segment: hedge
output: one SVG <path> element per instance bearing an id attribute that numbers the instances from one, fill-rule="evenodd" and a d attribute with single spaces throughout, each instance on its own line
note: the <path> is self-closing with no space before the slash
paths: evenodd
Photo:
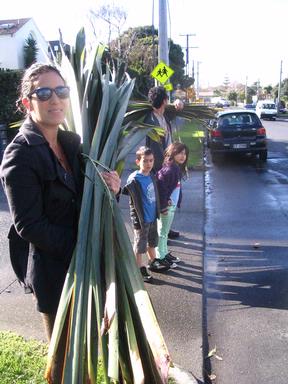
<path id="1" fill-rule="evenodd" d="M 0 69 L 0 124 L 7 124 L 18 121 L 23 118 L 23 114 L 17 112 L 16 102 L 18 98 L 18 89 L 23 72 L 19 70 L 8 70 Z"/>

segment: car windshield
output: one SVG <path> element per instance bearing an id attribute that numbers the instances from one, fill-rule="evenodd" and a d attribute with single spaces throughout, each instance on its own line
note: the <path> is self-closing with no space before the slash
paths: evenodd
<path id="1" fill-rule="evenodd" d="M 263 104 L 263 109 L 276 109 L 275 104 L 274 104 L 268 103 L 270 104 Z"/>
<path id="2" fill-rule="evenodd" d="M 225 114 L 224 116 L 220 116 L 219 119 L 219 126 L 222 128 L 227 128 L 235 126 L 239 127 L 240 126 L 247 126 L 260 127 L 261 123 L 258 118 L 255 114 L 247 113 L 234 113 L 232 114 Z"/>

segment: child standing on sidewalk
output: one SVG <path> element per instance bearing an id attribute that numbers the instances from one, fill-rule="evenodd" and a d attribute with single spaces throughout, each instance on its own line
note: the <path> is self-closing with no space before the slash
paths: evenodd
<path id="1" fill-rule="evenodd" d="M 164 160 L 162 168 L 157 173 L 157 183 L 160 199 L 160 217 L 158 220 L 158 231 L 159 239 L 158 246 L 156 249 L 156 257 L 169 263 L 171 268 L 175 268 L 180 259 L 169 253 L 167 244 L 168 238 L 168 234 L 172 224 L 176 208 L 180 206 L 182 196 L 181 189 L 181 180 L 186 174 L 186 168 L 189 152 L 188 148 L 185 144 L 178 142 L 174 142 L 167 147 L 164 154 Z"/>
<path id="2" fill-rule="evenodd" d="M 148 272 L 142 260 L 142 255 L 147 253 L 149 260 L 149 268 L 151 271 L 162 272 L 168 270 L 170 267 L 168 263 L 164 261 L 156 259 L 156 255 L 155 248 L 158 244 L 157 221 L 160 211 L 160 205 L 159 198 L 155 176 L 151 172 L 154 165 L 154 156 L 152 151 L 149 147 L 141 146 L 136 153 L 136 165 L 140 168 L 128 176 L 127 183 L 123 190 L 123 194 L 129 194 L 130 198 L 130 214 L 134 230 L 134 250 L 137 264 L 140 269 L 144 282 L 152 282 L 152 277 Z"/>

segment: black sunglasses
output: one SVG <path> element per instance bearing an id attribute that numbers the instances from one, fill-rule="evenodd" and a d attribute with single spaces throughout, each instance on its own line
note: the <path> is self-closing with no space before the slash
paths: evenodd
<path id="1" fill-rule="evenodd" d="M 59 86 L 55 88 L 53 88 L 45 87 L 36 89 L 28 94 L 29 99 L 34 93 L 40 101 L 45 101 L 49 100 L 52 96 L 52 95 L 54 91 L 58 98 L 63 99 L 69 98 L 70 94 L 70 88 L 67 86 Z"/>

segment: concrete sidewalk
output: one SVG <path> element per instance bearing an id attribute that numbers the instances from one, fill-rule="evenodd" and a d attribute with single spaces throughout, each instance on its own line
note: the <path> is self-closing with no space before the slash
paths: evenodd
<path id="1" fill-rule="evenodd" d="M 145 284 L 151 297 L 160 326 L 173 361 L 176 367 L 171 370 L 171 375 L 178 384 L 194 384 L 204 382 L 202 368 L 202 258 L 203 242 L 204 212 L 204 176 L 202 170 L 190 171 L 188 180 L 183 183 L 183 201 L 181 209 L 177 211 L 173 225 L 173 229 L 180 231 L 181 235 L 177 240 L 171 241 L 170 246 L 171 251 L 182 260 L 177 269 L 171 270 L 163 274 L 153 273 L 154 284 Z M 15 278 L 9 263 L 7 235 L 10 224 L 10 217 L 5 197 L 1 188 L 0 197 L 0 223 L 1 227 L 0 236 L 1 251 L 0 256 L 0 330 L 10 330 L 26 337 L 46 340 L 40 316 L 36 310 L 32 295 L 25 295 Z M 129 235 L 133 238 L 128 207 L 128 197 L 124 196 L 119 200 Z M 132 165 L 134 161 L 134 155 L 131 155 L 122 179 L 124 184 L 128 175 L 132 170 Z"/>
<path id="2" fill-rule="evenodd" d="M 202 169 L 190 171 L 188 179 L 182 183 L 183 197 L 181 208 L 177 210 L 172 228 L 179 231 L 181 235 L 177 240 L 169 240 L 169 248 L 175 256 L 179 257 L 182 261 L 177 268 L 164 273 L 152 273 L 154 282 L 145 284 L 146 288 L 150 294 L 155 311 L 169 351 L 173 361 L 177 366 L 175 372 L 188 374 L 186 380 L 181 374 L 176 382 L 180 384 L 191 383 L 203 383 L 202 328 L 202 269 L 203 247 L 204 217 L 204 173 Z M 127 229 L 131 239 L 133 239 L 133 231 L 129 216 L 128 197 L 124 196 L 120 201 L 121 208 L 124 216 Z M 135 155 L 130 155 L 127 161 L 127 168 L 122 176 L 123 183 L 127 178 L 128 174 L 134 170 L 134 161 Z"/>

